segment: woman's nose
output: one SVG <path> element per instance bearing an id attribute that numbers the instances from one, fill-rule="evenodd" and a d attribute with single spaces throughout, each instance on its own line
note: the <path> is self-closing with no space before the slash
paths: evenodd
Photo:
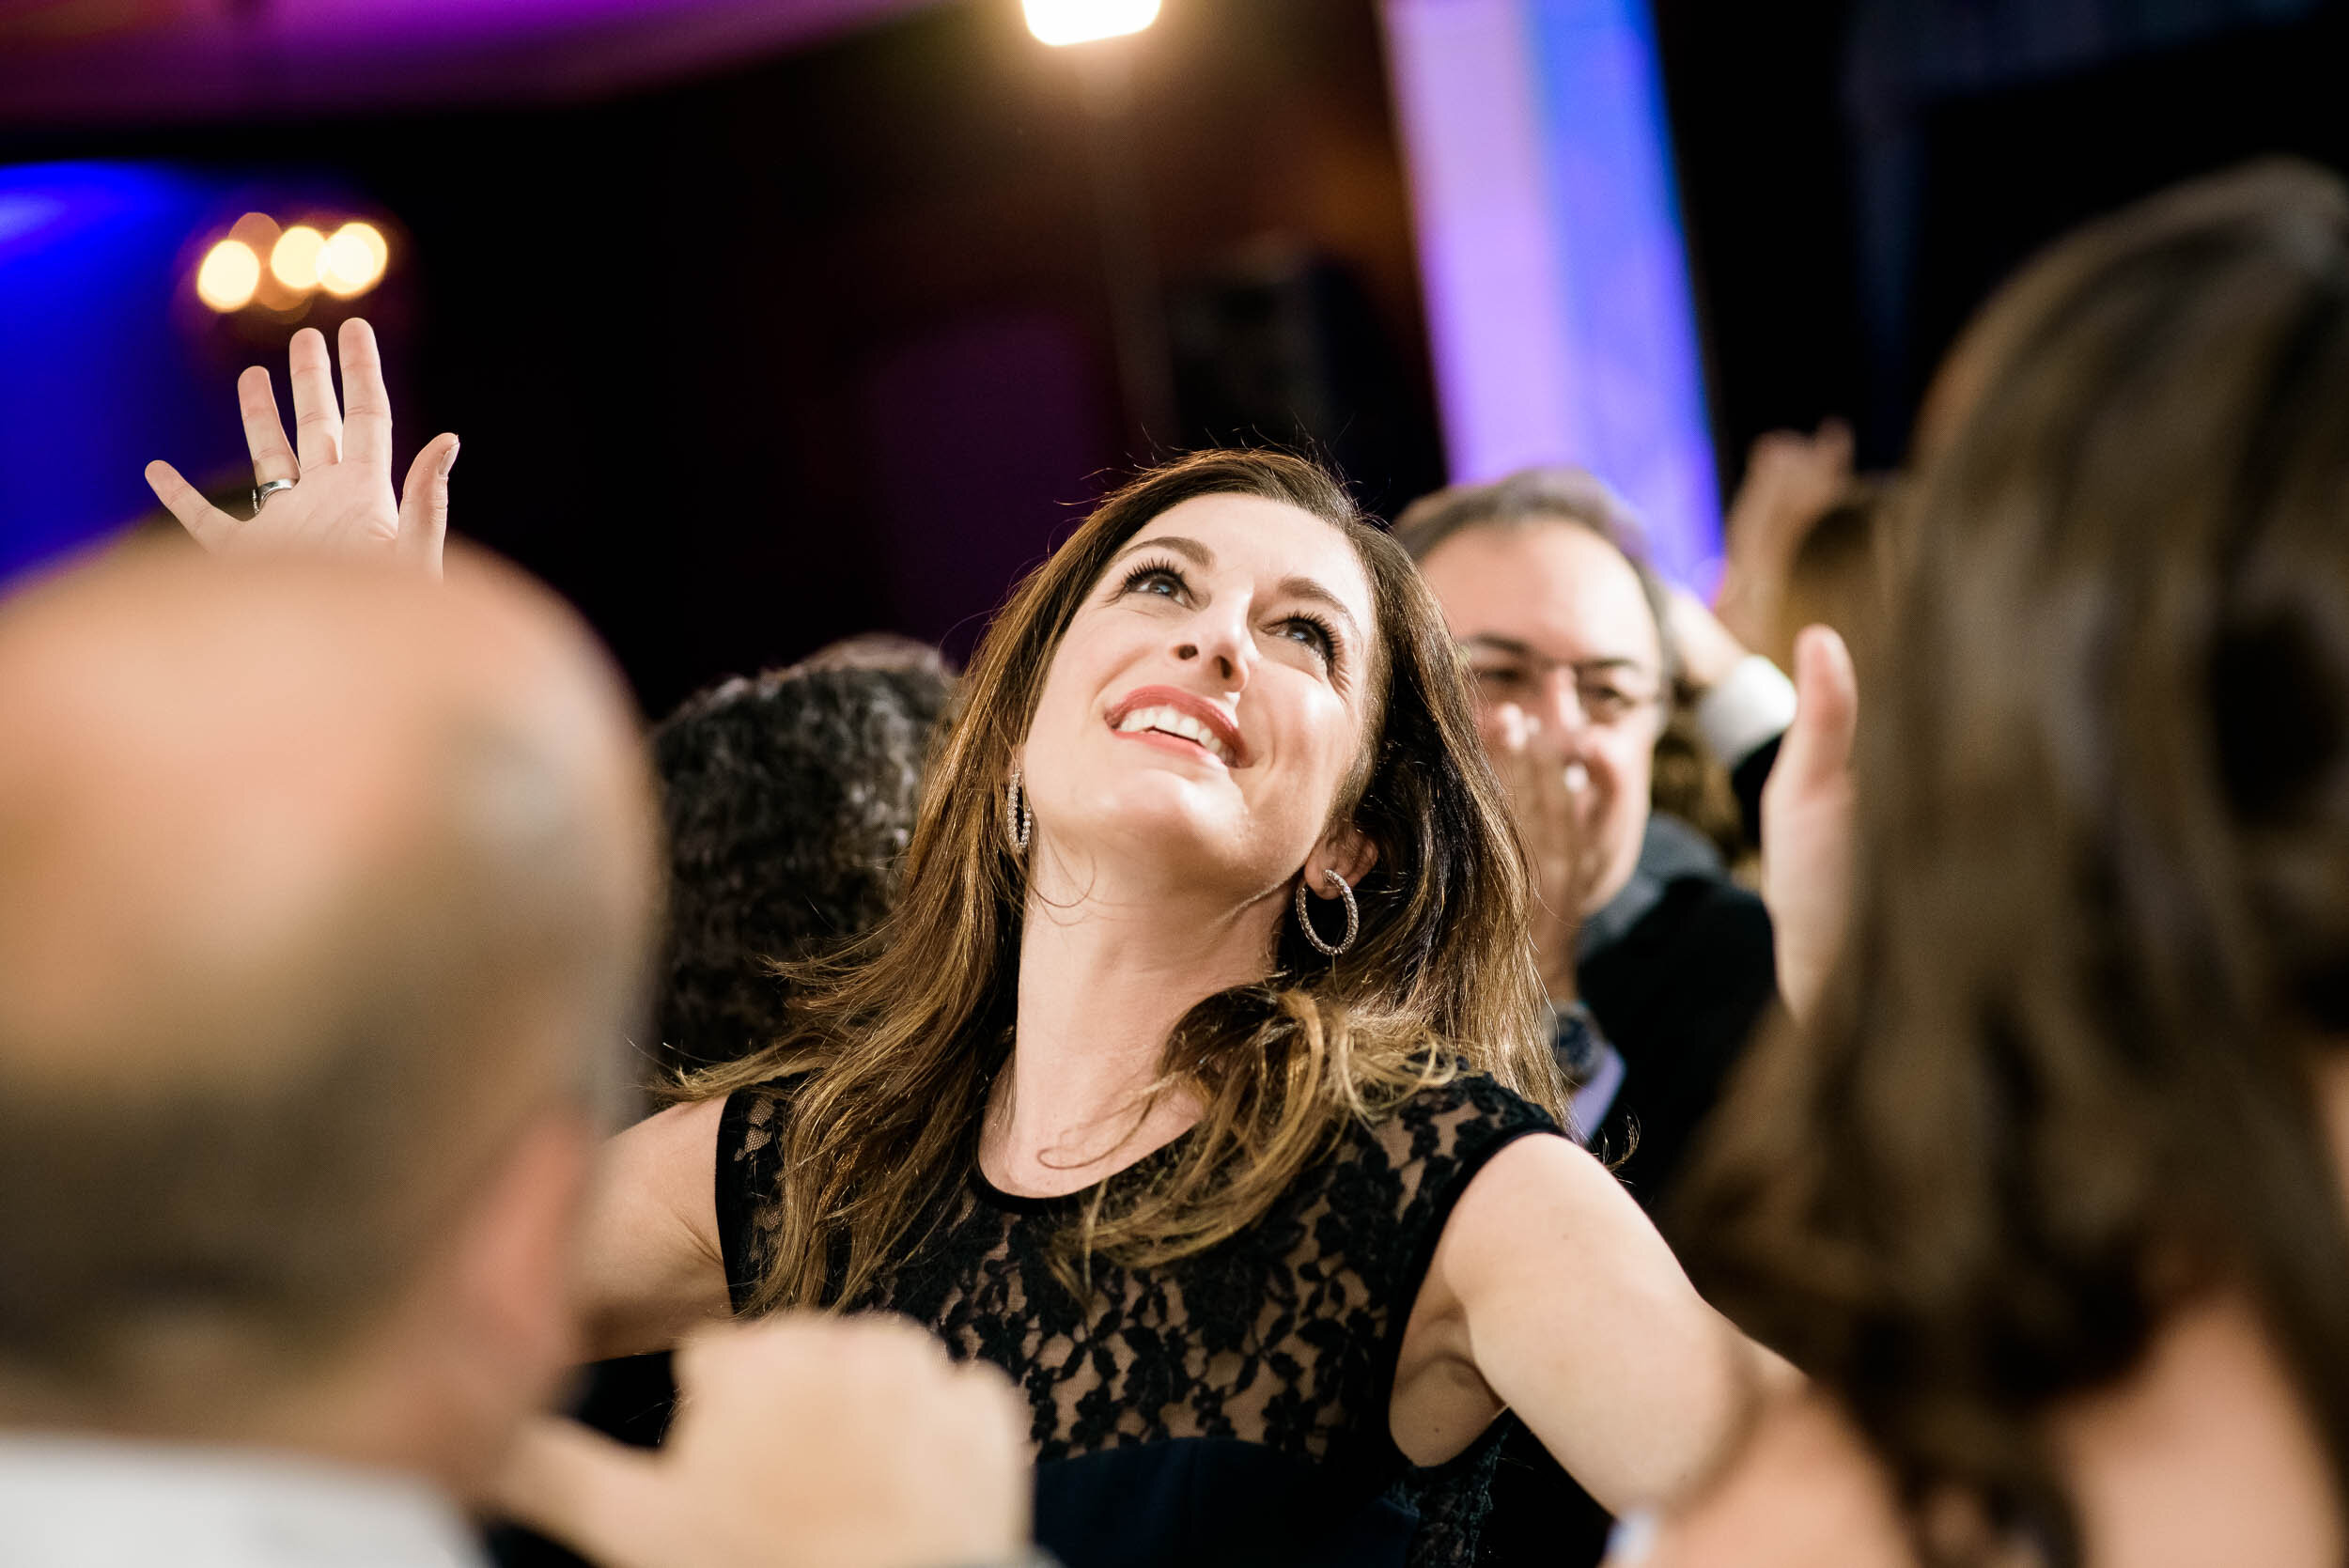
<path id="1" fill-rule="evenodd" d="M 1222 618 L 1202 615 L 1184 630 L 1173 652 L 1179 662 L 1205 664 L 1218 682 L 1234 691 L 1245 685 L 1252 661 L 1252 648 L 1243 627 L 1233 625 Z"/>
<path id="2" fill-rule="evenodd" d="M 1245 682 L 1244 664 L 1233 650 L 1221 646 L 1211 646 L 1196 641 L 1188 641 L 1176 646 L 1175 656 L 1179 661 L 1190 662 L 1204 660 L 1218 681 L 1234 688 Z"/>

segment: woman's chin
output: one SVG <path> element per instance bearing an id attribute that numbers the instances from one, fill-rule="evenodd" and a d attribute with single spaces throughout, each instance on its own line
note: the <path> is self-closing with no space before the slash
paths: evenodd
<path id="1" fill-rule="evenodd" d="M 1151 859 L 1189 857 L 1206 874 L 1227 858 L 1247 835 L 1238 800 L 1227 783 L 1183 777 L 1169 769 L 1142 772 L 1113 782 L 1096 793 L 1070 820 L 1056 824 L 1057 832 L 1075 846 L 1093 842 L 1108 852 L 1123 855 L 1143 854 Z"/>

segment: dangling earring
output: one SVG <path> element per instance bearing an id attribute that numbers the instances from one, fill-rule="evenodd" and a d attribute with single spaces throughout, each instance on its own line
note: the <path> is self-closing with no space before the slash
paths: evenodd
<path id="1" fill-rule="evenodd" d="M 1008 832 L 1014 846 L 1016 856 L 1023 856 L 1028 849 L 1032 834 L 1033 819 L 1023 794 L 1021 769 L 1016 766 L 1012 769 L 1007 788 Z"/>
<path id="2" fill-rule="evenodd" d="M 1335 886 L 1346 909 L 1346 929 L 1344 937 L 1334 945 L 1323 939 L 1315 927 L 1308 911 L 1306 885 L 1301 879 L 1296 890 L 1295 902 L 1297 919 L 1305 937 L 1316 950 L 1332 958 L 1342 955 L 1353 945 L 1359 931 L 1359 908 L 1350 885 L 1335 869 L 1325 869 L 1325 875 Z"/>

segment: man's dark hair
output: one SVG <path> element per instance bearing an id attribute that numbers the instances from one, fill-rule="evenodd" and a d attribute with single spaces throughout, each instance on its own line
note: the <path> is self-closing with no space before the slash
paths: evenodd
<path id="1" fill-rule="evenodd" d="M 661 1076 L 732 1060 L 770 1042 L 782 1024 L 786 993 L 770 963 L 805 959 L 848 942 L 875 926 L 894 897 L 897 863 L 910 839 L 929 738 L 953 696 L 953 675 L 936 651 L 910 642 L 864 638 L 791 667 L 728 680 L 688 699 L 652 733 L 671 861 L 670 922 L 656 1012 Z"/>

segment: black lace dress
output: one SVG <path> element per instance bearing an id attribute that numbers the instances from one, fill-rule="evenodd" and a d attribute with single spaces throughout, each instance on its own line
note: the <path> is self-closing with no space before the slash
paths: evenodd
<path id="1" fill-rule="evenodd" d="M 1051 1242 L 1085 1196 L 1036 1200 L 1002 1193 L 976 1172 L 945 1198 L 916 1253 L 849 1307 L 902 1312 L 935 1329 L 957 1357 L 982 1357 L 1005 1370 L 1028 1396 L 1037 1451 L 1036 1536 L 1070 1568 L 1211 1568 L 1235 1563 L 1333 1568 L 1472 1563 L 1499 1427 L 1450 1466 L 1416 1470 L 1392 1442 L 1387 1417 L 1401 1338 L 1439 1235 L 1459 1195 L 1486 1160 L 1518 1136 L 1559 1133 L 1549 1115 L 1484 1078 L 1470 1075 L 1416 1094 L 1373 1128 L 1356 1126 L 1252 1227 L 1206 1251 L 1164 1266 L 1127 1269 L 1096 1260 L 1091 1301 L 1079 1301 L 1051 1272 Z M 718 1219 L 737 1308 L 747 1301 L 771 1232 L 786 1094 L 771 1088 L 738 1092 L 724 1107 L 717 1160 Z"/>

